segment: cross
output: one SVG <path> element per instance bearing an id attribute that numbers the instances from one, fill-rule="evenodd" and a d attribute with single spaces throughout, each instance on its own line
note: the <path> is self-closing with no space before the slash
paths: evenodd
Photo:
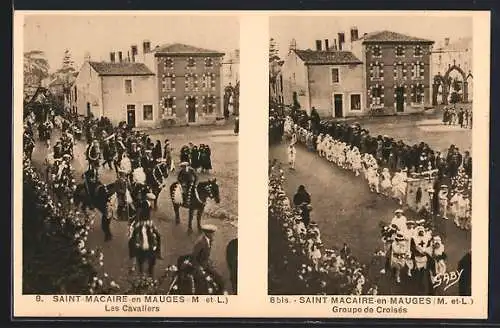
<path id="1" fill-rule="evenodd" d="M 456 59 L 453 60 L 454 66 L 456 65 Z"/>
<path id="2" fill-rule="evenodd" d="M 424 241 L 422 240 L 419 244 L 420 247 L 424 247 L 425 245 Z"/>

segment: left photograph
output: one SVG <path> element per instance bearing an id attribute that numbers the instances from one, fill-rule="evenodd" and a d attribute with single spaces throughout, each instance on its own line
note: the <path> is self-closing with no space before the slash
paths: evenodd
<path id="1" fill-rule="evenodd" d="M 14 272 L 14 276 L 22 277 L 22 295 L 88 295 L 92 294 L 143 295 L 237 295 L 238 193 L 239 68 L 239 21 L 237 16 L 117 14 L 83 14 L 25 14 L 23 29 L 23 129 L 18 121 L 15 132 L 23 135 L 23 148 L 13 155 L 23 157 L 22 218 L 15 218 L 16 228 L 22 230 L 22 240 L 13 241 L 22 252 L 14 262 L 22 262 L 22 272 Z"/>

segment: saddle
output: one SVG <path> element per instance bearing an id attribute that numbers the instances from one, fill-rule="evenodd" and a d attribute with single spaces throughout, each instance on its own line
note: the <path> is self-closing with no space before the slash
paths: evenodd
<path id="1" fill-rule="evenodd" d="M 186 183 L 182 183 L 178 182 L 178 187 L 182 196 L 182 203 L 185 204 L 190 204 L 194 196 L 196 199 L 200 199 L 199 198 L 197 190 L 196 185 L 194 182 Z"/>

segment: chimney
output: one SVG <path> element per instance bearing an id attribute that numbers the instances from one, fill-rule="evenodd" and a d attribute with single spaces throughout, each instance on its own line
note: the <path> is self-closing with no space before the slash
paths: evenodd
<path id="1" fill-rule="evenodd" d="M 446 38 L 445 39 L 445 46 L 449 46 L 450 40 L 450 38 L 448 37 Z"/>
<path id="2" fill-rule="evenodd" d="M 330 50 L 329 44 L 329 40 L 327 39 L 323 40 L 325 41 L 325 50 L 328 51 Z"/>
<path id="3" fill-rule="evenodd" d="M 343 45 L 345 42 L 345 33 L 341 32 L 342 33 L 338 33 L 338 50 L 341 51 L 342 51 L 343 47 Z"/>
<path id="4" fill-rule="evenodd" d="M 131 46 L 132 62 L 135 62 L 135 59 L 138 54 L 138 49 L 137 45 L 133 45 Z"/>
<path id="5" fill-rule="evenodd" d="M 115 63 L 115 52 L 110 52 L 110 61 L 111 63 Z"/>
<path id="6" fill-rule="evenodd" d="M 84 54 L 84 62 L 90 62 L 91 60 L 91 56 L 89 52 L 87 50 Z"/>
<path id="7" fill-rule="evenodd" d="M 350 31 L 351 35 L 351 42 L 356 41 L 358 40 L 359 36 L 358 32 L 358 28 L 354 26 L 355 27 L 352 27 Z"/>
<path id="8" fill-rule="evenodd" d="M 130 51 L 127 51 L 127 62 L 131 62 L 130 53 Z"/>
<path id="9" fill-rule="evenodd" d="M 143 43 L 143 54 L 146 54 L 151 52 L 151 42 L 148 40 L 144 40 Z"/>
<path id="10" fill-rule="evenodd" d="M 333 41 L 332 50 L 336 51 L 337 49 L 337 39 L 333 39 Z"/>
<path id="11" fill-rule="evenodd" d="M 118 62 L 121 63 L 123 62 L 123 56 L 122 51 L 118 51 Z"/>
<path id="12" fill-rule="evenodd" d="M 322 49 L 322 44 L 321 40 L 316 40 L 316 51 L 321 51 Z"/>
<path id="13" fill-rule="evenodd" d="M 364 33 L 363 36 L 364 39 L 368 34 L 369 33 Z"/>

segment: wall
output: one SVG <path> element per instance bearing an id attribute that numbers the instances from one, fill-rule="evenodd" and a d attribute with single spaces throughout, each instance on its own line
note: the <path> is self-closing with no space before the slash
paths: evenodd
<path id="1" fill-rule="evenodd" d="M 362 115 L 364 111 L 363 100 L 364 96 L 363 87 L 363 65 L 308 65 L 309 86 L 309 90 L 311 97 L 311 106 L 316 108 L 321 117 L 329 117 L 334 116 L 333 94 L 343 94 L 343 116 L 351 116 Z M 361 94 L 361 110 L 350 110 L 350 94 Z M 331 68 L 339 68 L 339 83 L 331 83 Z"/>
<path id="2" fill-rule="evenodd" d="M 77 106 L 77 114 L 87 116 L 87 103 L 90 103 L 92 113 L 95 117 L 99 117 L 103 115 L 101 79 L 97 72 L 92 68 L 88 62 L 85 62 L 82 66 L 72 88 L 71 107 Z M 74 98 L 75 87 L 77 91 L 76 102 Z"/>
<path id="3" fill-rule="evenodd" d="M 382 57 L 374 57 L 372 50 L 373 44 L 365 45 L 366 67 L 365 72 L 366 80 L 366 95 L 365 99 L 367 108 L 370 108 L 370 95 L 371 86 L 378 84 L 384 86 L 384 111 L 388 114 L 396 114 L 395 103 L 395 86 L 400 84 L 406 86 L 405 93 L 405 106 L 404 113 L 409 113 L 422 111 L 424 107 L 431 105 L 431 70 L 430 53 L 432 49 L 430 45 L 420 44 L 423 51 L 423 55 L 418 57 L 414 56 L 414 48 L 417 44 L 392 44 L 382 43 L 377 45 L 381 46 Z M 424 85 L 424 103 L 420 106 L 412 106 L 411 101 L 411 85 L 418 83 Z M 383 78 L 376 80 L 371 80 L 370 75 L 370 64 L 374 64 L 377 62 L 383 64 Z M 424 63 L 424 75 L 423 79 L 412 79 L 412 64 L 418 61 Z M 395 80 L 394 73 L 395 64 L 400 62 L 406 66 L 405 79 L 399 80 Z M 404 56 L 395 56 L 395 47 L 401 45 L 405 48 Z"/>
<path id="4" fill-rule="evenodd" d="M 156 58 L 158 94 L 158 105 L 162 108 L 163 103 L 162 99 L 165 97 L 170 97 L 174 98 L 176 116 L 164 118 L 174 120 L 176 124 L 183 125 L 187 124 L 188 116 L 186 105 L 186 98 L 189 96 L 195 96 L 197 105 L 196 122 L 189 125 L 204 124 L 210 124 L 215 122 L 216 117 L 222 116 L 222 94 L 223 90 L 222 83 L 222 72 L 221 57 L 212 57 L 213 63 L 213 67 L 205 67 L 205 56 L 193 56 L 195 63 L 195 68 L 187 68 L 187 62 L 188 56 L 172 56 L 162 55 Z M 215 96 L 216 105 L 213 113 L 205 115 L 203 111 L 203 96 Z M 163 76 L 170 74 L 175 75 L 175 83 L 172 90 L 162 90 L 162 82 Z M 215 74 L 215 82 L 212 87 L 206 89 L 202 88 L 202 79 L 203 73 L 211 73 Z M 186 90 L 186 73 L 197 74 L 197 87 L 190 90 Z M 165 60 L 170 57 L 173 61 L 173 68 L 165 68 Z"/>
<path id="5" fill-rule="evenodd" d="M 115 125 L 122 121 L 127 121 L 127 104 L 135 105 L 136 127 L 154 127 L 160 125 L 158 107 L 156 104 L 156 91 L 155 84 L 156 80 L 155 76 L 105 76 L 103 79 L 103 85 L 104 115 L 108 117 Z M 153 105 L 153 121 L 147 121 L 143 120 L 143 105 Z M 125 94 L 125 79 L 132 79 L 132 94 Z"/>
<path id="6" fill-rule="evenodd" d="M 305 66 L 303 61 L 293 51 L 288 54 L 282 67 L 283 85 L 283 96 L 284 104 L 289 105 L 293 105 L 293 93 L 297 92 L 298 97 L 297 97 L 302 109 L 310 110 L 308 93 L 307 76 L 307 69 Z"/>

